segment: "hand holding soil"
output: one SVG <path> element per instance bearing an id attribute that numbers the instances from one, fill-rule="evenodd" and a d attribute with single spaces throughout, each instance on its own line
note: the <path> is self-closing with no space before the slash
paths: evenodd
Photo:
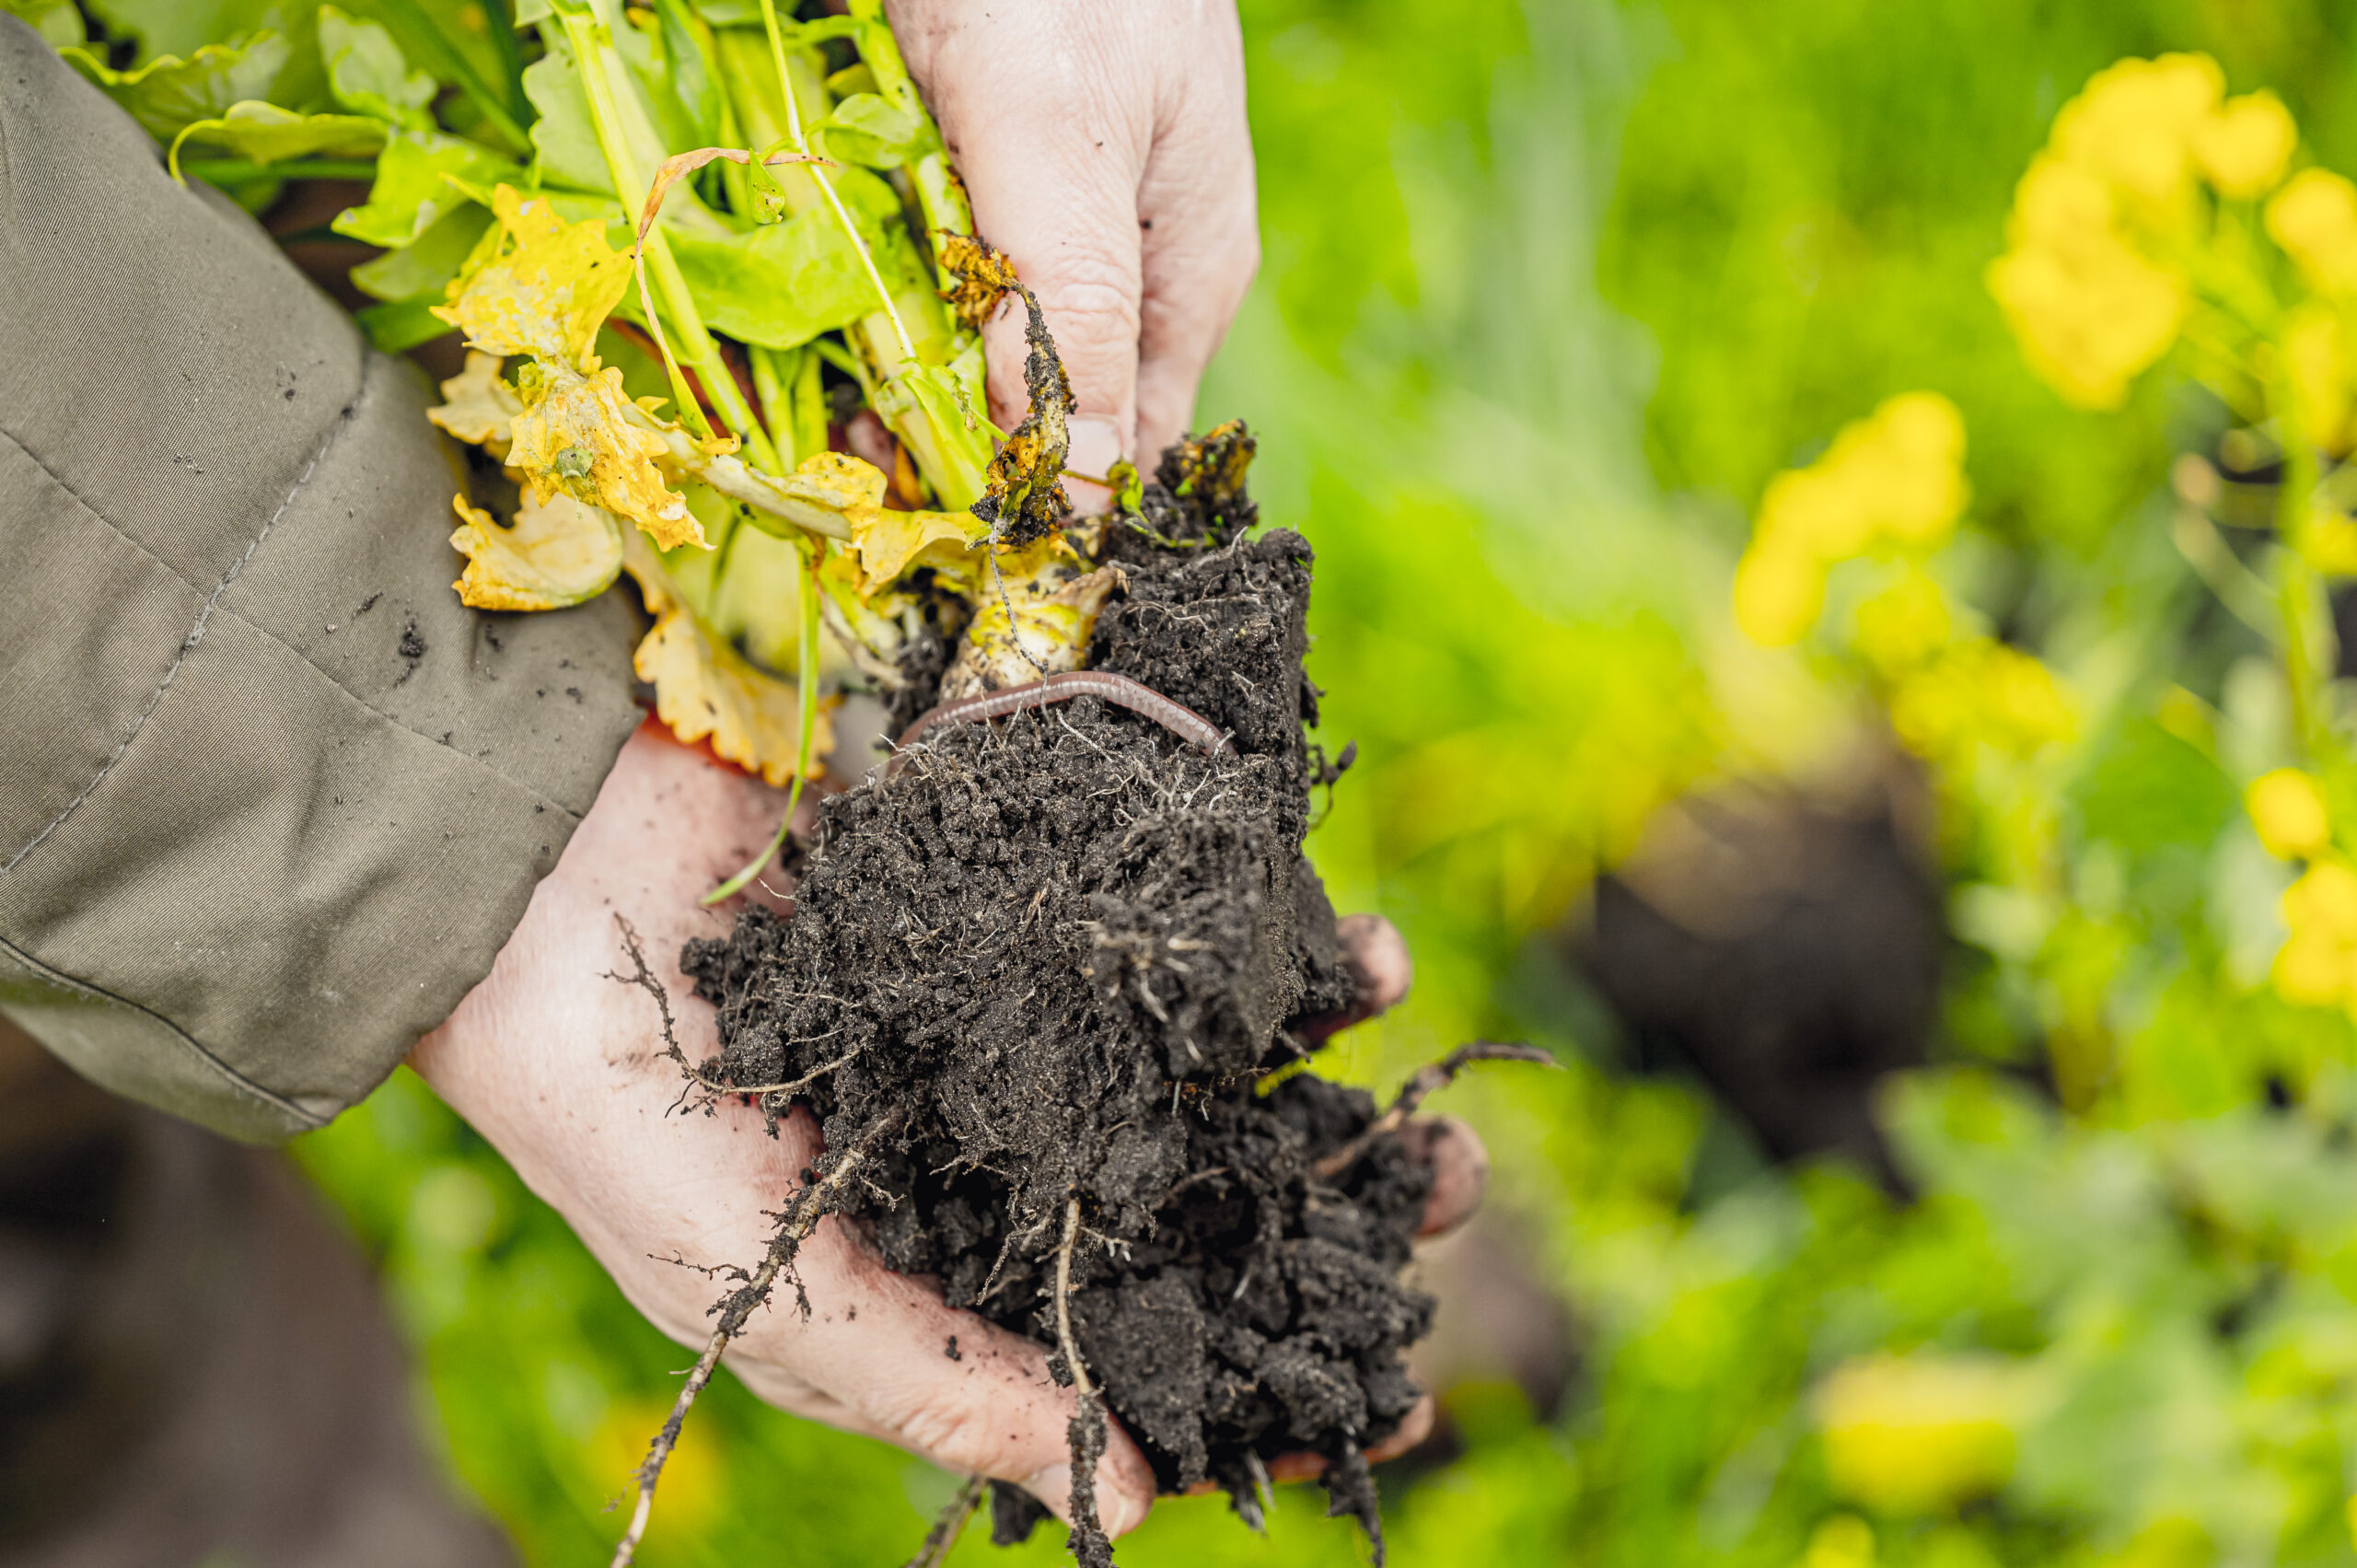
<path id="1" fill-rule="evenodd" d="M 694 906 L 714 868 L 736 864 L 770 831 L 781 795 L 674 743 L 651 725 L 631 740 L 591 811 L 486 980 L 414 1053 L 411 1064 L 504 1154 L 537 1192 L 564 1214 L 640 1311 L 683 1345 L 702 1345 L 719 1283 L 690 1265 L 750 1264 L 773 1225 L 769 1217 L 820 1148 L 807 1112 L 784 1119 L 775 1140 L 762 1135 L 762 1113 L 734 1098 L 714 1105 L 713 1117 L 666 1115 L 679 1099 L 679 1069 L 658 1053 L 659 1027 L 650 997 L 600 977 L 623 962 L 612 917 L 633 919 L 674 1007 L 686 1050 L 701 1059 L 716 1049 L 714 1009 L 694 997 L 675 962 L 684 938 L 726 933 L 728 920 Z M 812 1235 L 797 1263 L 813 1311 L 805 1322 L 787 1300 L 755 1314 L 727 1353 L 728 1365 L 760 1396 L 784 1410 L 898 1443 L 947 1469 L 1014 1481 L 1062 1516 L 1071 1490 L 1066 1433 L 1075 1397 L 1051 1378 L 1043 1347 L 943 1302 L 937 1285 L 894 1273 L 832 1219 Z M 1469 1128 L 1446 1119 L 1412 1124 L 1435 1172 L 1422 1226 L 1428 1235 L 1461 1222 L 1480 1198 L 1485 1159 Z M 1116 1424 L 1097 1474 L 1097 1508 L 1109 1533 L 1119 1535 L 1143 1518 L 1156 1490 L 1151 1468 Z M 1361 1016 L 1398 1001 L 1409 985 L 1407 951 L 1387 922 L 1361 914 L 1341 928 L 1367 981 Z M 1376 1458 L 1421 1438 L 1429 1418 L 1420 1410 Z M 1310 1475 L 1322 1461 L 1310 1455 L 1270 1466 L 1277 1480 Z M 645 852 L 658 824 L 665 854 Z"/>

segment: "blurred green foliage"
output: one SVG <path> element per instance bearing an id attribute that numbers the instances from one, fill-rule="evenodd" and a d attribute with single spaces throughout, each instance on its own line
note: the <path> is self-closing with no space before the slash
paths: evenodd
<path id="1" fill-rule="evenodd" d="M 2168 458 L 2217 417 L 2179 382 L 2152 376 L 2119 413 L 2073 412 L 2029 374 L 1982 284 L 2018 176 L 2063 101 L 2112 59 L 2178 47 L 2212 52 L 2236 91 L 2273 87 L 2326 164 L 2357 169 L 2352 22 L 2318 0 L 1764 5 L 1253 0 L 1246 7 L 1267 263 L 1202 405 L 1260 428 L 1264 515 L 1306 532 L 1321 556 L 1313 625 L 1329 742 L 1361 746 L 1312 848 L 1342 908 L 1379 908 L 1406 930 L 1421 967 L 1411 1002 L 1332 1052 L 1338 1070 L 1382 1084 L 1465 1037 L 1521 1034 L 1559 1049 L 1562 1073 L 1495 1072 L 1453 1092 L 1497 1156 L 1493 1198 L 1580 1322 L 1583 1371 L 1560 1423 L 1538 1424 L 1513 1390 L 1478 1383 L 1445 1392 L 1463 1455 L 1387 1495 L 1396 1562 L 1630 1564 L 2349 1563 L 2357 1442 L 2357 1091 L 2348 1019 L 2281 1001 L 2264 983 L 2284 873 L 2260 854 L 2237 799 L 2250 763 L 2168 694 L 2176 682 L 2234 722 L 2267 697 L 2166 537 Z M 1857 699 L 1825 662 L 1762 660 L 1732 632 L 1726 586 L 1760 488 L 1888 394 L 1939 389 L 1964 412 L 1975 502 L 1950 586 L 2090 691 L 2082 738 L 2036 785 L 2037 824 L 1995 819 L 1968 779 L 1942 795 L 1956 955 L 1943 1068 L 1896 1086 L 1886 1124 L 1916 1195 L 1904 1204 L 1838 1166 L 1695 1179 L 1712 1109 L 1690 1087 L 1625 1074 L 1550 940 L 1599 868 L 1630 853 L 1651 812 L 1679 792 L 1805 761 L 1805 734 Z M 497 1158 L 405 1074 L 299 1151 L 387 1268 L 456 1470 L 540 1565 L 599 1561 L 630 1466 L 688 1355 L 652 1332 Z M 644 1561 L 889 1564 L 911 1551 L 952 1481 L 881 1446 L 767 1412 L 724 1377 L 666 1485 Z M 1353 1563 L 1364 1546 L 1293 1488 L 1260 1541 L 1208 1499 L 1167 1504 L 1120 1553 L 1132 1564 Z M 2005 1478 L 1953 1501 L 1908 1498 L 1963 1446 Z M 2065 1112 L 2037 1084 L 2074 1030 L 2103 1043 Z M 2029 916 L 2014 839 L 2026 831 L 2056 881 Z M 1001 1555 L 969 1539 L 955 1562 L 1053 1562 L 1057 1539 Z"/>

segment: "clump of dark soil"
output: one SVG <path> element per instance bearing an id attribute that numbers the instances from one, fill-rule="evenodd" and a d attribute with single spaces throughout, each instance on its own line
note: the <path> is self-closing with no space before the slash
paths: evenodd
<path id="1" fill-rule="evenodd" d="M 1142 509 L 1151 529 L 1113 530 L 1101 552 L 1124 569 L 1129 587 L 1100 616 L 1090 662 L 1184 703 L 1230 734 L 1235 754 L 1209 757 L 1144 717 L 1086 697 L 995 723 L 935 726 L 897 771 L 825 802 L 788 922 L 751 910 L 726 941 L 692 944 L 686 969 L 720 1009 L 723 1054 L 702 1070 L 715 1083 L 761 1087 L 772 1116 L 808 1102 L 832 1150 L 868 1149 L 842 1202 L 893 1269 L 938 1279 L 949 1302 L 1057 1348 L 1058 1252 L 1071 1226 L 1069 1321 L 1085 1369 L 1170 1490 L 1213 1481 L 1257 1524 L 1269 1459 L 1291 1451 L 1324 1454 L 1333 1506 L 1380 1530 L 1364 1450 L 1393 1433 L 1417 1400 L 1400 1354 L 1428 1326 L 1430 1301 L 1399 1283 L 1431 1179 L 1382 1129 L 1369 1096 L 1289 1067 L 1355 995 L 1322 884 L 1300 854 L 1314 784 L 1333 775 L 1304 738 L 1318 696 L 1302 672 L 1312 552 L 1295 533 L 1243 534 L 1252 514 L 1240 482 L 1250 438 L 1231 426 L 1167 456 Z M 1004 1486 L 993 1499 L 1002 1540 L 1026 1535 L 1041 1511 Z M 1106 1561 L 1102 1541 L 1074 1531 L 1083 1561 Z"/>

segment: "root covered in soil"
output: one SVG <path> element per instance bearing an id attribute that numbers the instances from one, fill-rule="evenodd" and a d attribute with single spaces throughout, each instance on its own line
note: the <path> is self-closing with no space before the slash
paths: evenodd
<path id="1" fill-rule="evenodd" d="M 1128 590 L 1099 616 L 1088 667 L 1139 680 L 1227 733 L 1233 752 L 1211 756 L 1143 715 L 1087 695 L 981 723 L 939 723 L 865 784 L 825 802 L 789 923 L 752 909 L 726 941 L 691 943 L 684 967 L 720 1011 L 722 1055 L 694 1070 L 704 1086 L 754 1094 L 773 1118 L 808 1103 L 831 1150 L 855 1151 L 862 1179 L 828 1185 L 893 1269 L 938 1280 L 948 1301 L 1050 1346 L 1051 1372 L 1077 1388 L 1073 1549 L 1084 1564 L 1111 1561 L 1086 1491 L 1109 1408 L 1171 1491 L 1211 1481 L 1257 1526 L 1269 1458 L 1299 1451 L 1323 1454 L 1332 1505 L 1381 1536 L 1364 1450 L 1394 1433 L 1419 1398 L 1400 1358 L 1429 1324 L 1430 1301 L 1399 1281 L 1431 1182 L 1365 1093 L 1285 1067 L 1307 1056 L 1311 1022 L 1349 1010 L 1355 996 L 1323 887 L 1300 853 L 1312 785 L 1333 773 L 1304 740 L 1318 695 L 1302 673 L 1312 553 L 1295 533 L 1243 536 L 1253 512 L 1239 482 L 1250 438 L 1233 427 L 1171 450 L 1141 510 L 1148 527 L 1110 532 L 1103 553 L 1126 574 Z M 1003 1483 L 993 1490 L 995 1537 L 1019 1539 L 1043 1511 Z M 911 668 L 913 710 L 932 704 L 923 668 Z"/>

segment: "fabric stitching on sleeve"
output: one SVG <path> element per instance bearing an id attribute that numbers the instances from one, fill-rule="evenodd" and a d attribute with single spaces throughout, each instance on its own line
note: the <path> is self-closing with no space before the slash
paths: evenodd
<path id="1" fill-rule="evenodd" d="M 500 780 L 524 791 L 552 808 L 577 821 L 582 815 L 581 811 L 484 760 L 468 753 L 451 742 L 444 740 L 397 717 L 355 693 L 340 679 L 283 637 L 233 608 L 219 612 L 233 618 L 261 636 L 284 648 L 313 671 L 334 686 L 347 699 L 387 724 L 429 743 L 451 751 Z M 159 556 L 144 541 L 123 528 L 93 505 L 12 432 L 0 425 L 0 438 L 5 438 L 72 501 L 126 543 L 186 586 L 193 592 L 197 590 L 171 563 Z M 364 365 L 363 389 L 356 392 L 343 417 L 347 419 L 357 412 L 364 399 L 369 371 Z M 41 842 L 38 837 L 5 865 L 0 865 L 0 874 L 4 874 Z M 78 795 L 59 817 L 42 830 L 42 836 L 64 821 L 64 817 L 81 802 Z M 323 446 L 314 460 L 313 466 L 326 456 L 327 447 Z M 228 578 L 213 593 L 215 599 L 228 585 Z M 183 645 L 182 656 L 193 644 L 193 638 Z M 290 494 L 287 501 L 292 502 L 296 497 Z M 257 547 L 261 541 L 259 536 L 254 543 Z M 373 365 L 373 354 L 366 363 Z M 156 697 L 160 700 L 160 687 Z M 112 758 L 106 766 L 112 766 Z M 130 744 L 127 737 L 123 746 Z M 248 554 L 253 553 L 250 546 Z"/>
<path id="2" fill-rule="evenodd" d="M 155 712 L 184 662 L 198 645 L 217 603 L 312 477 L 319 465 L 350 424 L 354 413 L 366 395 L 374 359 L 364 358 L 360 387 L 317 447 L 287 494 L 226 573 L 201 607 L 192 626 L 147 703 L 114 750 L 81 791 L 0 868 L 0 876 L 13 870 L 82 804 L 110 772 Z"/>
<path id="3" fill-rule="evenodd" d="M 233 1086 L 297 1121 L 302 1126 L 314 1129 L 327 1125 L 328 1120 L 253 1082 L 220 1058 L 171 1020 L 137 1003 L 76 979 L 44 963 L 6 939 L 0 937 L 0 953 L 47 981 L 79 993 L 97 1001 L 125 1006 L 160 1024 L 206 1064 Z"/>

